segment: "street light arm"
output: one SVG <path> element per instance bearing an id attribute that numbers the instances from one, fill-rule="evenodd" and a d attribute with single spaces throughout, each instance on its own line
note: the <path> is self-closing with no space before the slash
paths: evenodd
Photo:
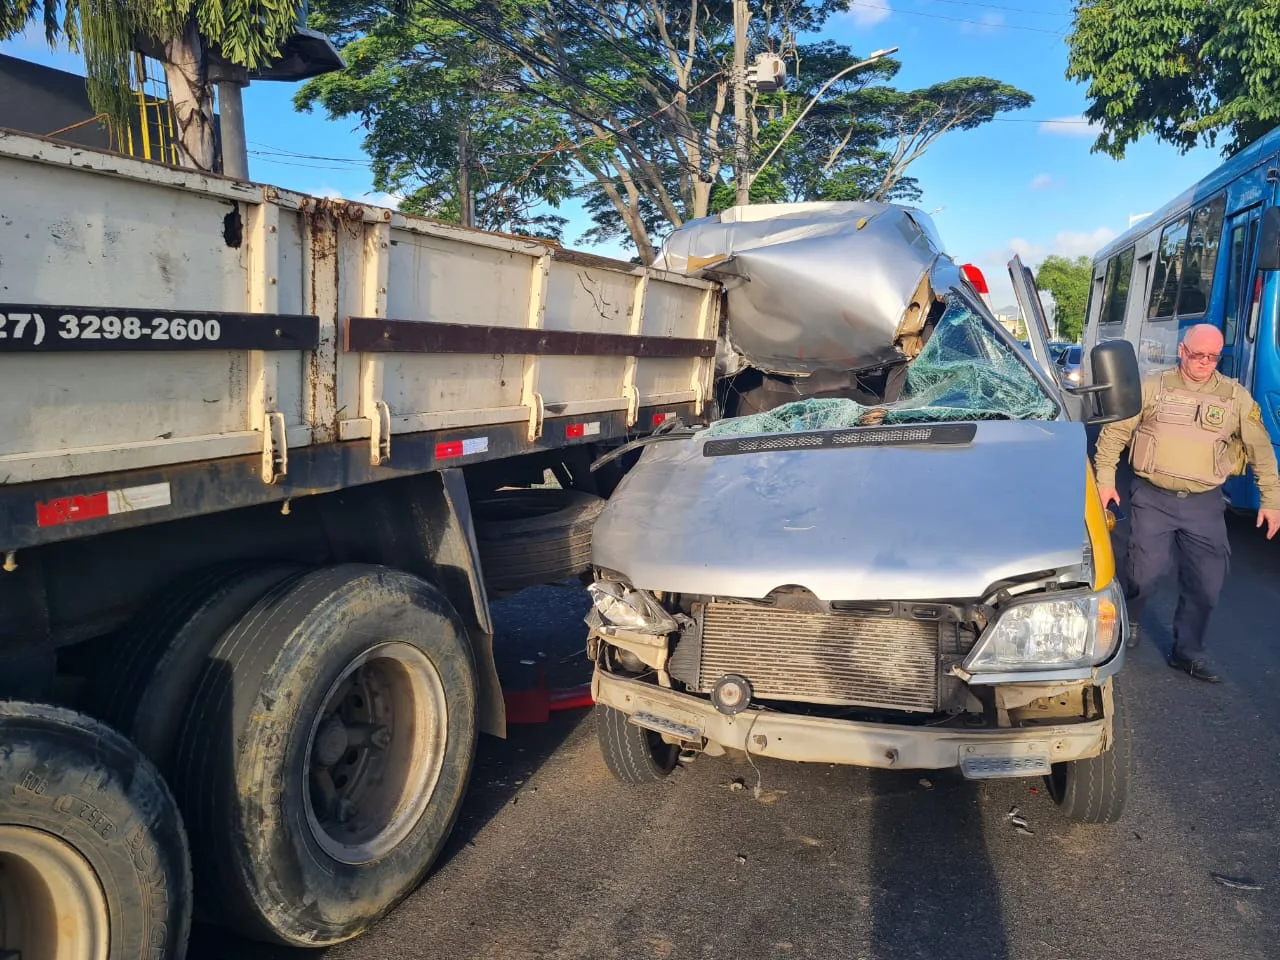
<path id="1" fill-rule="evenodd" d="M 875 62 L 884 57 L 896 52 L 899 48 L 895 46 L 874 52 L 866 59 L 845 68 L 828 79 L 796 118 L 754 174 L 749 176 L 749 183 L 753 183 L 765 169 L 781 147 L 820 98 L 835 82 L 847 74 Z"/>

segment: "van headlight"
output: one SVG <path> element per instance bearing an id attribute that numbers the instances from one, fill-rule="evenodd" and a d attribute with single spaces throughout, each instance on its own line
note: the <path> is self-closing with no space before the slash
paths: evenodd
<path id="1" fill-rule="evenodd" d="M 636 589 L 627 583 L 615 580 L 598 580 L 587 587 L 596 611 L 606 624 L 640 633 L 658 636 L 670 633 L 680 628 L 674 618 L 664 610 L 649 593 Z"/>
<path id="2" fill-rule="evenodd" d="M 966 660 L 963 668 L 971 673 L 1094 666 L 1107 660 L 1115 651 L 1120 640 L 1124 616 L 1124 598 L 1117 581 L 1098 592 L 1066 594 L 1029 600 L 1006 608 L 981 636 Z"/>

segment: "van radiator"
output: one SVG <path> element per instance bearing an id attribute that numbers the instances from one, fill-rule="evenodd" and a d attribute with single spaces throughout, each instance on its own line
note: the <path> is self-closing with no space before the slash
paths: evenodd
<path id="1" fill-rule="evenodd" d="M 744 675 L 752 685 L 754 699 L 770 699 L 838 705 L 852 705 L 915 711 L 935 711 L 938 706 L 939 626 L 937 622 L 853 614 L 808 612 L 712 601 L 703 609 L 698 691 L 709 693 L 719 678 L 728 673 Z"/>

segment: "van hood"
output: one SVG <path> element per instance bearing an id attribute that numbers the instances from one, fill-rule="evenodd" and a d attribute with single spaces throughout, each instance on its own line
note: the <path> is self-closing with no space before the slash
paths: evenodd
<path id="1" fill-rule="evenodd" d="M 934 425 L 973 435 L 965 442 L 902 444 L 902 430 L 868 428 L 854 446 L 795 449 L 796 437 L 821 438 L 820 433 L 674 440 L 651 445 L 615 491 L 593 529 L 593 562 L 625 576 L 639 589 L 698 595 L 763 599 L 780 586 L 802 586 L 824 601 L 963 599 L 982 597 L 997 580 L 1081 564 L 1085 539 L 1086 443 L 1083 425 L 1068 421 L 985 421 L 974 424 Z M 755 446 L 755 452 L 722 451 Z"/>

